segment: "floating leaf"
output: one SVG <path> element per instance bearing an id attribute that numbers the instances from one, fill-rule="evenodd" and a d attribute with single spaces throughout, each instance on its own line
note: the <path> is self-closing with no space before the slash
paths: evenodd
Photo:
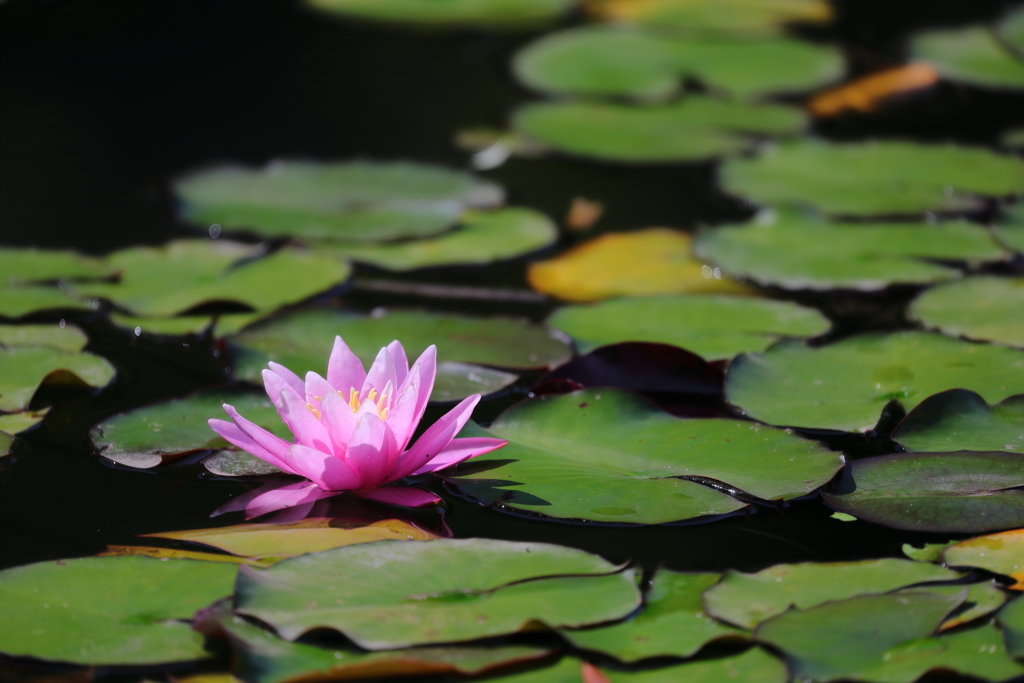
<path id="1" fill-rule="evenodd" d="M 202 636 L 191 629 L 186 621 L 198 609 L 231 593 L 236 567 L 230 564 L 127 556 L 60 560 L 17 567 L 0 572 L 0 601 L 4 606 L 5 617 L 0 621 L 0 651 L 7 655 L 82 664 L 127 665 L 159 664 L 206 657 Z"/>
<path id="2" fill-rule="evenodd" d="M 1024 590 L 1024 530 L 1018 529 L 971 539 L 951 545 L 943 550 L 942 559 L 948 566 L 977 567 L 1013 578 L 1017 583 L 1010 587 L 1015 590 Z"/>
<path id="3" fill-rule="evenodd" d="M 882 104 L 894 96 L 934 86 L 938 82 L 939 74 L 930 64 L 920 62 L 905 65 L 873 73 L 817 95 L 807 102 L 807 109 L 816 117 L 833 117 L 849 111 L 864 113 L 873 112 Z"/>
<path id="4" fill-rule="evenodd" d="M 368 653 L 332 648 L 327 649 L 304 643 L 292 643 L 237 617 L 227 616 L 219 620 L 218 626 L 231 643 L 236 673 L 248 681 L 259 683 L 298 683 L 311 680 L 340 680 L 425 675 L 460 674 L 464 676 L 478 675 L 511 665 L 527 663 L 550 655 L 554 651 L 541 647 L 511 645 L 491 647 L 429 647 Z"/>
<path id="5" fill-rule="evenodd" d="M 671 344 L 691 351 L 709 360 L 728 359 L 742 352 L 763 350 L 783 336 L 811 337 L 827 332 L 830 326 L 829 321 L 817 311 L 788 302 L 743 297 L 703 295 L 692 296 L 625 298 L 587 306 L 569 306 L 558 309 L 547 321 L 548 325 L 562 330 L 574 338 L 580 352 L 586 353 L 600 346 L 626 341 L 641 341 Z"/>
<path id="6" fill-rule="evenodd" d="M 781 341 L 762 354 L 742 354 L 730 365 L 726 379 L 727 399 L 753 418 L 770 424 L 850 431 L 868 431 L 874 427 L 882 410 L 889 401 L 897 400 L 909 411 L 930 395 L 955 387 L 971 389 L 991 403 L 1024 391 L 1024 353 L 1004 347 L 975 344 L 925 332 L 904 331 L 887 334 L 865 334 L 848 338 L 820 348 L 811 348 L 795 341 Z"/>
<path id="7" fill-rule="evenodd" d="M 99 259 L 83 256 L 71 251 L 44 250 L 33 248 L 0 247 L 0 271 L 3 275 L 2 283 L 10 285 L 46 281 L 55 281 L 61 278 L 71 279 L 103 277 L 110 274 L 110 269 Z"/>
<path id="8" fill-rule="evenodd" d="M 1019 57 L 1024 58 L 1024 12 L 1019 7 L 1007 13 L 1004 17 L 997 25 L 995 30 L 1000 40 L 1005 45 Z"/>
<path id="9" fill-rule="evenodd" d="M 924 325 L 952 336 L 963 337 L 983 341 L 990 341 L 1024 348 L 1024 278 L 986 277 L 972 277 L 925 291 L 910 305 L 910 315 Z"/>
<path id="10" fill-rule="evenodd" d="M 86 309 L 91 308 L 85 303 L 72 298 L 57 286 L 45 286 L 11 285 L 9 286 L 0 286 L 0 316 L 11 318 L 17 318 L 37 311 L 55 309 Z"/>
<path id="11" fill-rule="evenodd" d="M 108 545 L 106 550 L 96 556 L 101 557 L 111 557 L 134 556 L 154 558 L 162 560 L 173 559 L 195 560 L 209 562 L 222 562 L 236 565 L 241 564 L 253 564 L 259 566 L 266 566 L 266 564 L 245 558 L 222 554 L 192 551 L 170 548 L 163 548 L 148 546 L 134 546 Z"/>
<path id="12" fill-rule="evenodd" d="M 851 562 L 780 564 L 752 574 L 730 571 L 726 573 L 721 582 L 704 593 L 704 606 L 712 617 L 749 630 L 793 607 L 803 610 L 822 604 L 865 595 L 886 593 L 917 583 L 957 580 L 961 574 L 933 565 L 901 559 L 877 559 Z"/>
<path id="13" fill-rule="evenodd" d="M 251 421 L 283 438 L 291 438 L 291 434 L 265 393 L 235 391 L 220 389 L 209 389 L 181 398 L 145 406 L 108 418 L 91 429 L 90 434 L 94 447 L 105 457 L 123 465 L 140 468 L 149 468 L 178 459 L 189 453 L 205 450 L 216 450 L 233 448 L 209 428 L 209 418 L 227 419 L 222 406 L 226 403 L 233 405 Z"/>
<path id="14" fill-rule="evenodd" d="M 259 476 L 282 473 L 280 469 L 274 465 L 248 453 L 248 452 L 235 449 L 224 449 L 214 453 L 202 461 L 204 468 L 215 475 L 230 477 Z"/>
<path id="15" fill-rule="evenodd" d="M 995 580 L 965 585 L 928 586 L 927 591 L 948 595 L 952 595 L 967 587 L 967 596 L 962 606 L 941 624 L 940 631 L 946 631 L 973 621 L 996 611 L 1004 605 L 1008 599 L 1008 595 L 998 587 Z"/>
<path id="16" fill-rule="evenodd" d="M 961 389 L 952 389 L 929 397 L 912 410 L 897 427 L 891 438 L 913 452 L 978 451 L 1001 451 L 1024 452 L 1024 395 L 1013 396 L 993 406 L 989 406 L 982 397 L 972 391 Z"/>
<path id="17" fill-rule="evenodd" d="M 901 549 L 904 555 L 914 561 L 921 562 L 940 563 L 942 560 L 942 551 L 947 547 L 956 541 L 949 541 L 949 542 L 930 544 L 926 543 L 920 549 L 909 544 L 903 544 Z"/>
<path id="18" fill-rule="evenodd" d="M 1001 452 L 958 451 L 949 453 L 901 453 L 855 460 L 848 465 L 846 475 L 834 489 L 823 494 L 825 502 L 838 510 L 852 514 L 863 520 L 896 528 L 920 531 L 959 533 L 979 533 L 1024 525 L 1024 490 L 1015 487 L 1024 486 L 1024 455 Z"/>
<path id="19" fill-rule="evenodd" d="M 993 225 L 992 229 L 998 240 L 1009 248 L 1024 254 L 1024 202 L 1019 202 L 1005 210 L 1002 220 Z"/>
<path id="20" fill-rule="evenodd" d="M 977 195 L 996 197 L 1024 193 L 1024 160 L 973 147 L 892 141 L 837 144 L 814 139 L 802 139 L 767 148 L 758 158 L 730 158 L 721 166 L 720 177 L 725 190 L 763 204 L 805 204 L 815 206 L 828 214 L 851 215 L 921 214 L 927 211 L 959 211 L 977 207 Z"/>
<path id="21" fill-rule="evenodd" d="M 744 504 L 720 491 L 680 477 L 692 477 L 699 481 L 715 480 L 717 486 L 771 501 L 802 496 L 829 481 L 843 465 L 842 456 L 785 431 L 732 419 L 677 419 L 632 392 L 600 387 L 557 396 L 545 396 L 515 405 L 500 416 L 486 432 L 478 428 L 463 429 L 463 436 L 484 434 L 509 440 L 509 444 L 494 454 L 479 457 L 455 470 L 450 480 L 461 491 L 487 504 L 501 500 L 502 507 L 537 512 L 555 518 L 653 524 L 726 513 L 742 508 Z"/>
<path id="22" fill-rule="evenodd" d="M 676 683 L 681 680 L 690 683 L 718 683 L 725 680 L 734 683 L 784 683 L 790 679 L 783 663 L 760 648 L 754 647 L 741 654 L 714 659 L 704 659 L 666 667 L 636 671 L 601 670 L 586 662 L 566 657 L 556 665 L 502 678 L 506 683 L 583 683 Z"/>
<path id="23" fill-rule="evenodd" d="M 115 370 L 105 359 L 80 350 L 86 343 L 85 335 L 77 327 L 52 325 L 14 326 L 0 325 L 0 411 L 17 412 L 27 407 L 42 382 L 87 384 L 93 386 L 105 386 L 114 376 Z"/>
<path id="24" fill-rule="evenodd" d="M 697 255 L 735 276 L 742 275 L 759 283 L 793 289 L 837 289 L 876 290 L 897 283 L 929 283 L 959 277 L 960 272 L 952 267 L 938 264 L 936 260 L 959 261 L 971 260 L 996 261 L 1007 257 L 983 227 L 964 221 L 949 221 L 938 224 L 897 222 L 864 224 L 836 223 L 803 212 L 785 210 L 762 212 L 752 224 L 725 226 L 702 231 L 695 241 L 694 249 Z"/>
<path id="25" fill-rule="evenodd" d="M 0 457 L 8 455 L 12 452 L 13 444 L 15 437 L 10 433 L 0 430 Z"/>
<path id="26" fill-rule="evenodd" d="M 609 233 L 588 241 L 553 259 L 534 263 L 529 266 L 527 276 L 532 287 L 541 292 L 571 301 L 594 301 L 617 296 L 634 295 L 700 293 L 742 294 L 754 291 L 723 277 L 693 258 L 691 251 L 692 237 L 684 232 L 662 228 L 653 228 L 627 233 Z"/>
<path id="27" fill-rule="evenodd" d="M 804 611 L 791 611 L 761 625 L 754 634 L 757 639 L 774 645 L 784 651 L 796 680 L 809 678 L 815 681 L 851 680 L 910 683 L 932 670 L 951 671 L 988 680 L 1002 680 L 1020 674 L 1024 668 L 1008 659 L 998 630 L 989 625 L 936 638 L 931 637 L 946 615 L 965 600 L 967 589 L 953 595 L 941 595 L 921 588 L 880 596 L 866 596 L 826 604 Z"/>
<path id="28" fill-rule="evenodd" d="M 720 638 L 746 638 L 744 632 L 718 622 L 708 616 L 702 607 L 701 594 L 719 581 L 719 574 L 685 574 L 662 570 L 655 576 L 654 585 L 646 597 L 644 610 L 629 621 L 587 630 L 562 631 L 562 635 L 576 647 L 608 654 L 623 662 L 631 662 L 649 657 L 670 656 L 683 658 L 691 656 L 707 643 Z"/>
<path id="29" fill-rule="evenodd" d="M 292 640 L 314 627 L 336 628 L 362 647 L 370 649 L 394 648 L 421 643 L 454 642 L 517 632 L 538 621 L 552 627 L 578 626 L 621 618 L 633 611 L 640 601 L 631 570 L 613 574 L 614 567 L 602 559 L 576 550 L 551 545 L 478 539 L 440 539 L 425 544 L 390 541 L 356 545 L 288 559 L 264 571 L 242 569 L 236 587 L 235 609 L 270 624 L 282 637 Z"/>
<path id="30" fill-rule="evenodd" d="M 287 557 L 351 545 L 382 540 L 412 540 L 425 541 L 435 539 L 436 535 L 397 519 L 380 520 L 364 526 L 343 526 L 336 520 L 320 518 L 285 524 L 245 524 L 216 528 L 147 534 L 146 537 L 173 539 L 210 546 L 236 555 L 250 558 Z"/>
<path id="31" fill-rule="evenodd" d="M 839 53 L 832 48 L 784 38 L 751 41 L 693 40 L 627 26 L 586 26 L 545 35 L 516 54 L 513 63 L 514 74 L 526 85 L 546 93 L 592 96 L 627 96 L 646 100 L 661 99 L 677 94 L 685 78 L 694 78 L 715 89 L 723 89 L 741 97 L 750 97 L 773 92 L 811 89 L 843 76 L 843 62 Z"/>
<path id="32" fill-rule="evenodd" d="M 311 370 L 325 374 L 327 357 L 336 335 L 340 335 L 368 368 L 382 347 L 396 339 L 402 342 L 411 361 L 431 344 L 438 346 L 438 375 L 432 398 L 436 401 L 460 399 L 474 393 L 492 393 L 516 381 L 515 375 L 479 367 L 476 363 L 515 369 L 555 367 L 571 357 L 570 348 L 547 330 L 521 319 L 500 317 L 484 318 L 416 311 L 389 311 L 368 317 L 328 310 L 315 310 L 289 315 L 245 331 L 233 338 L 233 361 L 236 374 L 243 379 L 259 382 L 260 373 L 271 359 L 301 373 Z"/>
<path id="33" fill-rule="evenodd" d="M 560 152 L 603 161 L 644 164 L 703 160 L 751 148 L 757 135 L 792 135 L 802 131 L 806 123 L 804 114 L 795 108 L 777 104 L 757 104 L 692 95 L 677 103 L 644 107 L 607 103 L 581 102 L 557 102 L 528 104 L 516 111 L 512 122 L 515 129 Z"/>
<path id="34" fill-rule="evenodd" d="M 931 31 L 919 34 L 912 39 L 911 50 L 915 58 L 927 61 L 933 65 L 944 78 L 995 88 L 1024 88 L 1024 63 L 1006 47 L 994 33 L 986 27 L 973 26 L 959 29 Z"/>
<path id="35" fill-rule="evenodd" d="M 374 0 L 308 0 L 309 4 L 319 9 L 344 16 L 366 20 L 440 27 L 467 27 L 491 29 L 531 28 L 552 23 L 565 13 L 575 4 L 575 0 L 450 0 L 442 2 L 435 0 L 389 0 L 385 3 Z"/>
<path id="36" fill-rule="evenodd" d="M 590 8 L 605 19 L 676 29 L 690 35 L 732 38 L 775 35 L 782 34 L 789 23 L 825 23 L 833 17 L 833 11 L 829 3 L 819 0 L 718 0 L 714 3 L 703 0 L 589 0 Z"/>
<path id="37" fill-rule="evenodd" d="M 45 416 L 47 411 L 45 409 L 40 411 L 29 411 L 17 413 L 4 414 L 0 414 L 0 431 L 4 432 L 9 435 L 13 435 L 26 430 L 38 424 Z"/>
<path id="38" fill-rule="evenodd" d="M 107 298 L 139 316 L 173 316 L 203 303 L 216 302 L 240 303 L 256 309 L 271 309 L 307 298 L 344 281 L 350 273 L 349 264 L 336 257 L 287 247 L 261 259 L 262 248 L 224 241 L 182 240 L 160 247 L 136 247 L 117 252 L 108 257 L 109 264 L 122 272 L 118 283 L 83 284 L 76 289 L 80 295 Z"/>
<path id="39" fill-rule="evenodd" d="M 1006 605 L 998 614 L 998 620 L 1001 626 L 1007 652 L 1019 660 L 1024 654 L 1024 602 L 1019 598 Z"/>
<path id="40" fill-rule="evenodd" d="M 551 220 L 541 213 L 526 208 L 507 208 L 488 212 L 468 212 L 462 216 L 460 227 L 456 230 L 430 239 L 388 244 L 355 244 L 338 247 L 339 252 L 351 260 L 370 264 L 393 271 L 403 271 L 435 266 L 481 264 L 517 257 L 549 245 L 557 239 L 557 228 Z"/>
<path id="41" fill-rule="evenodd" d="M 218 224 L 229 228 L 244 227 L 266 236 L 293 236 L 305 238 L 368 242 L 434 235 L 453 225 L 465 208 L 493 206 L 502 203 L 503 193 L 500 187 L 477 179 L 466 173 L 437 166 L 404 162 L 363 162 L 321 163 L 276 161 L 259 170 L 230 166 L 200 172 L 179 180 L 174 188 L 184 203 L 186 218 L 201 225 Z"/>

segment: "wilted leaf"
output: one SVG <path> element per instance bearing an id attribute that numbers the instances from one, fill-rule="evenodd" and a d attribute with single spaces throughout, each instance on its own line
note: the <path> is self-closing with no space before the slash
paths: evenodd
<path id="1" fill-rule="evenodd" d="M 939 76 L 934 67 L 927 63 L 918 62 L 901 66 L 868 75 L 817 95 L 807 102 L 807 108 L 814 115 L 820 117 L 833 117 L 849 111 L 864 113 L 872 112 L 887 100 L 897 95 L 930 87 L 938 82 Z"/>
<path id="2" fill-rule="evenodd" d="M 1013 578 L 1017 583 L 1009 587 L 1015 590 L 1024 590 L 1024 530 L 1017 529 L 1009 531 L 974 538 L 951 545 L 942 552 L 942 560 L 949 566 L 977 567 Z"/>

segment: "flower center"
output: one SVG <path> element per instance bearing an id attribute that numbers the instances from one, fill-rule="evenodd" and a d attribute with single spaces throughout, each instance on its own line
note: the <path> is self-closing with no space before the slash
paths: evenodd
<path id="1" fill-rule="evenodd" d="M 360 401 L 360 391 L 351 387 L 347 403 L 353 413 L 357 412 L 363 403 L 370 401 L 376 408 L 379 416 L 381 420 L 385 420 L 389 417 L 388 397 L 387 388 L 379 396 L 376 389 L 371 389 L 366 398 Z M 306 407 L 319 421 L 321 418 L 321 412 L 318 407 L 322 398 L 318 396 L 314 398 L 317 405 L 310 403 L 306 403 Z M 344 392 L 339 390 L 337 393 L 344 399 L 345 397 Z"/>

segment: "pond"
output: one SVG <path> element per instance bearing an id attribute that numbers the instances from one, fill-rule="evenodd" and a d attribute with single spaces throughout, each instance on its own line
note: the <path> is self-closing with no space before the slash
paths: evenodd
<path id="1" fill-rule="evenodd" d="M 0 19 L 0 679 L 20 682 L 161 681 L 276 683 L 339 680 L 491 680 L 515 683 L 1012 680 L 1024 671 L 1024 245 L 1024 4 L 831 0 L 271 0 L 245 1 L 3 0 Z"/>

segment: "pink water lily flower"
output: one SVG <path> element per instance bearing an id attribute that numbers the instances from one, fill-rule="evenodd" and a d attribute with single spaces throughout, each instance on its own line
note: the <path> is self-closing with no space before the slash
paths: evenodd
<path id="1" fill-rule="evenodd" d="M 436 347 L 430 346 L 410 368 L 402 345 L 396 340 L 380 351 L 368 373 L 339 335 L 330 356 L 326 379 L 309 371 L 304 380 L 285 367 L 272 361 L 263 373 L 266 392 L 294 437 L 294 443 L 282 439 L 244 418 L 229 404 L 223 406 L 232 421 L 210 419 L 210 427 L 227 441 L 288 473 L 310 480 L 259 493 L 245 507 L 266 512 L 348 491 L 365 498 L 413 507 L 438 503 L 437 496 L 419 489 L 385 485 L 408 476 L 435 472 L 504 446 L 507 442 L 495 438 L 454 438 L 469 419 L 481 395 L 469 396 L 427 429 L 410 448 L 409 443 L 425 411 L 434 384 L 436 369 Z"/>

